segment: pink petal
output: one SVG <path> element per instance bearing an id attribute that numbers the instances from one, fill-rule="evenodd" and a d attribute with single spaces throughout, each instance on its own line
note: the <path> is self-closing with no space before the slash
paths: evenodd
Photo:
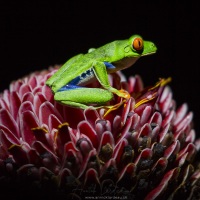
<path id="1" fill-rule="evenodd" d="M 17 119 L 17 116 L 18 112 L 21 102 L 21 101 L 17 92 L 16 91 L 12 91 L 14 92 L 11 92 L 10 99 L 10 110 L 12 115 L 15 120 Z"/>
<path id="2" fill-rule="evenodd" d="M 159 159 L 154 165 L 152 168 L 152 172 L 157 174 L 158 175 L 165 171 L 166 167 L 167 169 L 168 160 L 166 158 L 163 157 L 159 158 Z"/>
<path id="3" fill-rule="evenodd" d="M 19 91 L 19 90 L 23 83 L 22 80 L 18 80 L 13 82 L 10 84 L 10 90 L 11 92 L 15 91 Z"/>
<path id="4" fill-rule="evenodd" d="M 125 166 L 123 170 L 120 172 L 118 182 L 120 182 L 124 177 L 126 179 L 128 177 L 132 177 L 136 169 L 135 164 L 133 163 L 129 163 L 129 164 Z"/>
<path id="5" fill-rule="evenodd" d="M 98 138 L 99 139 L 100 139 L 104 131 L 105 133 L 106 129 L 106 125 L 107 121 L 105 120 L 98 120 L 97 122 L 96 120 L 95 130 L 97 134 Z"/>
<path id="6" fill-rule="evenodd" d="M 5 109 L 1 109 L 0 112 L 0 124 L 1 124 L 9 129 L 12 133 L 18 137 L 19 137 L 19 130 L 16 122 L 13 118 L 11 114 L 6 110 Z"/>
<path id="7" fill-rule="evenodd" d="M 79 161 L 80 162 L 82 162 L 82 156 L 79 151 L 77 147 L 75 146 L 73 142 L 69 141 L 70 142 L 65 143 L 63 153 L 63 155 L 61 156 L 64 162 L 63 163 L 62 169 L 64 167 L 65 167 L 66 162 L 71 162 L 66 160 L 71 157 L 70 156 L 70 155 L 74 157 L 75 159 L 74 161 L 72 158 L 72 162 L 73 160 L 76 164 L 80 165 Z M 72 165 L 71 167 L 73 167 Z"/>
<path id="8" fill-rule="evenodd" d="M 84 159 L 81 166 L 80 165 L 80 170 L 78 178 L 80 178 L 83 174 L 85 171 L 87 167 L 90 163 L 92 161 L 89 161 L 94 159 L 90 159 L 96 157 L 97 153 L 95 149 L 94 149 L 89 152 L 89 153 Z M 96 166 L 96 163 L 92 163 L 95 164 Z"/>
<path id="9" fill-rule="evenodd" d="M 185 153 L 180 156 L 179 155 L 175 162 L 175 166 L 180 167 L 182 167 L 184 164 L 188 155 L 188 152 Z"/>
<path id="10" fill-rule="evenodd" d="M 76 143 L 80 137 L 80 135 L 79 130 L 78 132 L 75 128 L 75 130 L 69 127 L 68 128 L 72 142 L 75 144 L 76 144 Z"/>
<path id="11" fill-rule="evenodd" d="M 100 151 L 104 145 L 110 144 L 113 149 L 114 147 L 114 139 L 112 133 L 109 131 L 105 131 L 102 135 L 100 142 L 99 148 L 98 151 L 99 153 Z"/>
<path id="12" fill-rule="evenodd" d="M 36 115 L 39 116 L 39 111 L 41 104 L 45 102 L 46 100 L 46 99 L 43 94 L 39 92 L 39 94 L 38 92 L 35 96 L 34 94 L 33 107 L 34 105 Z"/>
<path id="13" fill-rule="evenodd" d="M 138 136 L 140 137 L 144 137 L 145 136 L 150 137 L 151 135 L 152 130 L 150 124 L 146 124 L 143 126 L 142 127 L 140 131 Z"/>
<path id="14" fill-rule="evenodd" d="M 144 148 L 136 159 L 134 163 L 135 163 L 136 167 L 140 161 L 140 160 L 145 159 L 150 159 L 152 156 L 152 150 L 148 148 L 145 149 Z"/>
<path id="15" fill-rule="evenodd" d="M 34 113 L 30 111 L 24 111 L 24 112 L 19 114 L 20 127 L 20 131 L 22 139 L 28 143 L 29 145 L 33 145 L 32 144 L 35 139 L 35 137 L 32 129 L 38 127 L 39 125 L 39 123 Z"/>
<path id="16" fill-rule="evenodd" d="M 152 113 L 151 114 L 152 110 L 152 107 L 150 106 L 146 106 L 141 115 L 140 122 L 141 127 L 143 125 L 147 122 L 149 118 Z"/>
<path id="17" fill-rule="evenodd" d="M 178 186 L 181 187 L 182 187 L 183 183 L 184 185 L 188 179 L 191 178 L 191 172 L 192 174 L 194 169 L 192 165 L 188 165 L 186 169 L 186 171 L 185 169 L 182 175 L 182 183 Z"/>
<path id="18" fill-rule="evenodd" d="M 85 174 L 84 186 L 85 185 L 95 184 L 97 188 L 97 185 L 100 185 L 100 180 L 99 182 L 98 174 L 96 170 L 92 168 L 90 168 L 90 170 L 89 168 Z"/>
<path id="19" fill-rule="evenodd" d="M 194 129 L 190 130 L 190 131 L 186 138 L 185 142 L 190 143 L 194 143 L 196 134 Z"/>
<path id="20" fill-rule="evenodd" d="M 130 98 L 124 105 L 125 107 L 124 108 L 121 117 L 122 115 L 122 119 L 121 119 L 123 126 L 125 124 L 127 117 L 129 113 L 129 112 L 133 110 L 135 104 L 135 100 L 132 98 Z"/>
<path id="21" fill-rule="evenodd" d="M 82 134 L 86 135 L 90 140 L 95 148 L 99 148 L 98 147 L 99 144 L 97 135 L 95 131 L 90 124 L 86 121 L 83 121 L 79 123 L 77 129 L 78 127 L 79 132 Z"/>
<path id="22" fill-rule="evenodd" d="M 62 122 L 57 118 L 58 117 L 52 114 L 49 116 L 48 124 L 49 130 L 52 131 L 53 129 L 57 129 L 58 127 L 62 125 Z M 69 124 L 67 123 L 66 123 L 67 125 Z"/>
<path id="23" fill-rule="evenodd" d="M 133 130 L 137 130 L 139 128 L 140 116 L 138 114 L 134 113 L 134 115 L 132 117 L 132 124 L 130 129 Z"/>
<path id="24" fill-rule="evenodd" d="M 175 132 L 174 135 L 174 140 L 179 140 L 181 142 L 183 141 L 181 140 L 185 140 L 185 132 L 183 131 L 178 131 L 180 132 Z"/>
<path id="25" fill-rule="evenodd" d="M 51 145 L 49 143 L 47 138 L 48 132 L 45 128 L 41 127 L 35 127 L 37 128 L 32 128 L 32 131 L 36 139 L 35 141 L 39 141 L 41 142 L 47 147 L 52 150 L 53 149 Z"/>
<path id="26" fill-rule="evenodd" d="M 173 109 L 172 111 L 171 111 L 168 113 L 167 113 L 162 122 L 162 127 L 165 127 L 166 125 L 171 123 L 173 119 L 174 117 L 175 119 L 175 113 Z"/>
<path id="27" fill-rule="evenodd" d="M 4 104 L 7 109 L 9 110 L 10 106 L 9 107 L 10 103 L 10 92 L 8 90 L 4 90 L 3 94 L 2 95 L 2 99 L 4 100 Z"/>
<path id="28" fill-rule="evenodd" d="M 116 165 L 115 159 L 114 158 L 110 158 L 112 159 L 109 159 L 107 163 L 102 167 L 100 175 L 101 180 L 108 179 L 116 180 L 117 182 L 118 176 L 118 171 Z M 111 171 L 110 171 L 107 169 L 111 169 Z"/>
<path id="29" fill-rule="evenodd" d="M 65 169 L 61 170 L 61 172 L 59 176 L 59 180 L 58 178 L 59 182 L 59 186 L 60 188 L 65 187 L 67 186 L 65 185 L 70 185 L 72 184 L 70 180 L 70 182 L 67 181 L 71 179 L 75 182 L 75 178 L 72 173 L 68 168 L 63 168 Z M 70 179 L 67 178 L 70 177 Z"/>
<path id="30" fill-rule="evenodd" d="M 166 88 L 165 86 L 161 96 L 160 101 L 160 103 L 163 103 L 167 98 L 171 92 L 171 90 L 167 85 Z"/>
<path id="31" fill-rule="evenodd" d="M 11 148 L 9 147 L 13 144 L 20 145 L 20 140 L 11 132 L 7 128 L 0 125 L 0 140 L 3 146 L 7 147 L 5 148 Z"/>
<path id="32" fill-rule="evenodd" d="M 155 141 L 156 142 L 158 138 L 159 133 L 160 133 L 161 128 L 158 124 L 155 128 L 153 125 L 153 128 L 151 123 L 151 128 L 153 129 L 151 135 L 151 143 L 153 143 Z"/>
<path id="33" fill-rule="evenodd" d="M 172 93 L 169 93 L 167 97 L 160 105 L 161 111 L 162 113 L 166 113 L 170 108 L 172 101 Z"/>
<path id="34" fill-rule="evenodd" d="M 174 142 L 165 150 L 164 154 L 164 158 L 165 157 L 168 159 L 172 154 L 176 155 L 176 152 L 177 154 L 180 149 L 180 143 L 178 140 Z"/>
<path id="35" fill-rule="evenodd" d="M 44 165 L 42 163 L 42 159 L 38 153 L 35 149 L 30 149 L 30 151 L 28 151 L 28 154 L 29 162 L 35 165 L 35 166 L 39 166 Z"/>
<path id="36" fill-rule="evenodd" d="M 138 89 L 135 87 L 135 83 L 136 83 L 136 78 L 132 76 L 132 77 L 131 77 L 128 79 L 128 86 L 129 86 L 129 89 L 128 89 L 129 93 L 132 93 L 134 89 L 134 86 L 136 90 Z M 137 92 L 137 91 L 136 91 Z"/>
<path id="37" fill-rule="evenodd" d="M 19 112 L 18 110 L 19 115 L 26 111 L 32 111 L 34 114 L 34 108 L 31 102 L 27 101 L 25 102 L 24 102 L 20 105 Z"/>
<path id="38" fill-rule="evenodd" d="M 100 119 L 100 116 L 96 110 L 91 107 L 87 108 L 89 109 L 84 110 L 84 115 L 86 122 L 87 120 L 94 129 L 95 125 L 96 120 Z"/>
<path id="39" fill-rule="evenodd" d="M 190 180 L 193 186 L 198 180 L 199 182 L 200 176 L 200 169 L 197 169 L 192 175 L 190 178 Z"/>
<path id="40" fill-rule="evenodd" d="M 170 180 L 171 183 L 173 179 L 178 176 L 180 170 L 178 169 L 180 168 L 175 168 L 171 170 L 165 174 L 165 175 L 158 186 L 154 189 L 146 196 L 144 200 L 153 200 L 157 198 L 165 189 L 167 186 Z"/>
<path id="41" fill-rule="evenodd" d="M 129 131 L 132 124 L 132 117 L 130 117 L 126 120 L 126 124 L 123 126 L 120 137 L 118 136 L 119 139 L 117 140 L 116 145 L 121 142 L 121 139 L 122 141 L 124 137 L 125 138 L 128 132 Z"/>
<path id="42" fill-rule="evenodd" d="M 0 98 L 0 109 L 4 109 L 9 110 L 9 106 L 8 105 L 4 99 Z"/>
<path id="43" fill-rule="evenodd" d="M 154 112 L 149 122 L 150 124 L 154 123 L 152 124 L 156 124 L 160 126 L 161 126 L 162 121 L 162 117 L 160 113 L 158 112 Z"/>
<path id="44" fill-rule="evenodd" d="M 123 139 L 119 144 L 115 146 L 114 150 L 113 157 L 116 161 L 116 163 L 118 166 L 120 162 L 123 154 L 124 153 L 124 149 L 127 144 L 128 146 L 128 143 L 126 139 Z"/>
<path id="45" fill-rule="evenodd" d="M 73 142 L 69 141 L 66 143 L 65 143 L 64 147 L 64 151 L 65 155 L 64 153 L 65 156 L 69 150 L 72 150 L 76 152 L 77 154 L 78 150 L 76 146 L 75 146 Z"/>
<path id="46" fill-rule="evenodd" d="M 77 141 L 76 145 L 78 149 L 79 149 L 83 156 L 83 157 L 87 156 L 89 152 L 93 149 L 93 146 L 90 140 L 85 138 L 81 138 Z"/>
<path id="47" fill-rule="evenodd" d="M 28 101 L 32 103 L 33 105 L 33 102 L 34 96 L 32 92 L 28 92 L 25 94 L 24 95 L 22 99 L 22 102 Z"/>
<path id="48" fill-rule="evenodd" d="M 135 77 L 131 77 L 129 78 L 129 82 L 130 88 L 129 89 L 130 93 L 135 92 L 133 93 L 137 93 L 143 90 L 144 86 L 143 88 L 143 83 L 141 77 L 139 75 L 135 75 Z"/>
<path id="49" fill-rule="evenodd" d="M 200 138 L 198 138 L 195 142 L 195 146 L 198 152 L 200 149 Z"/>
<path id="50" fill-rule="evenodd" d="M 62 105 L 63 109 L 65 110 L 63 110 L 63 114 L 64 118 L 63 116 L 65 122 L 69 123 L 69 126 L 74 129 L 78 128 L 77 127 L 77 124 L 85 119 L 84 117 L 83 110 L 79 109 L 66 106 L 63 107 Z"/>
<path id="51" fill-rule="evenodd" d="M 178 157 L 178 158 L 182 156 L 184 155 L 182 154 L 186 154 L 184 153 L 188 152 L 187 160 L 189 161 L 192 157 L 193 158 L 194 155 L 196 151 L 195 145 L 193 143 L 189 143 L 186 147 L 179 152 Z"/>
<path id="52" fill-rule="evenodd" d="M 39 141 L 37 141 L 32 144 L 33 148 L 37 151 L 42 159 L 43 165 L 49 168 L 50 169 L 55 169 L 55 168 L 58 163 L 58 157 L 47 147 L 42 143 Z"/>
<path id="53" fill-rule="evenodd" d="M 19 90 L 19 94 L 20 98 L 24 98 L 23 97 L 26 93 L 31 92 L 31 87 L 27 84 L 23 84 L 20 88 Z"/>
<path id="54" fill-rule="evenodd" d="M 121 120 L 122 122 L 121 116 L 117 115 L 116 115 L 113 121 L 113 129 L 116 129 L 121 128 Z"/>
<path id="55" fill-rule="evenodd" d="M 25 149 L 22 148 L 22 145 L 12 145 L 8 150 L 12 155 L 17 164 L 21 165 L 28 164 L 29 162 L 27 152 L 23 150 Z"/>
<path id="56" fill-rule="evenodd" d="M 35 96 L 37 93 L 42 93 L 42 89 L 41 86 L 38 85 L 38 86 L 33 89 L 32 92 Z"/>
<path id="57" fill-rule="evenodd" d="M 191 112 L 185 116 L 183 120 L 182 118 L 182 122 L 181 120 L 175 127 L 174 125 L 174 129 L 176 132 L 184 129 L 191 123 L 193 117 L 193 113 Z"/>
<path id="58" fill-rule="evenodd" d="M 158 140 L 160 143 L 164 141 L 164 139 L 166 136 L 169 130 L 170 126 L 170 124 L 167 124 L 163 129 L 163 131 L 162 129 L 159 135 L 159 140 Z"/>
<path id="59" fill-rule="evenodd" d="M 42 85 L 42 91 L 41 91 L 44 96 L 46 100 L 51 101 L 49 102 L 53 103 L 53 94 L 51 90 L 48 86 L 44 85 L 43 87 Z"/>
<path id="60" fill-rule="evenodd" d="M 58 155 L 62 155 L 61 156 L 63 155 L 63 150 L 65 143 L 68 143 L 66 142 L 71 141 L 70 134 L 68 127 L 68 124 L 66 123 L 64 124 L 62 124 L 58 126 L 58 129 L 54 139 L 56 143 L 56 149 L 58 153 Z"/>
<path id="61" fill-rule="evenodd" d="M 148 120 L 145 114 L 151 114 L 147 112 L 149 112 L 149 111 L 154 105 L 157 99 L 158 98 L 155 98 L 151 100 L 146 103 L 144 103 L 134 109 L 135 113 L 137 113 L 140 117 L 142 114 L 145 116 L 143 116 L 144 120 Z M 144 111 L 146 107 L 148 107 L 144 114 L 143 114 L 143 110 Z"/>
<path id="62" fill-rule="evenodd" d="M 44 103 L 43 102 L 39 108 L 39 117 L 40 123 L 48 125 L 48 120 L 50 119 L 48 119 L 51 114 L 55 115 L 60 121 L 63 121 L 61 116 L 55 108 L 50 102 L 46 101 Z"/>
<path id="63" fill-rule="evenodd" d="M 188 105 L 185 103 L 183 104 L 178 108 L 176 112 L 176 116 L 174 122 L 174 126 L 175 126 L 181 121 L 182 121 L 186 114 L 188 109 Z"/>
<path id="64" fill-rule="evenodd" d="M 29 86 L 33 89 L 34 88 L 38 85 L 37 84 L 36 76 L 30 76 L 29 80 L 28 81 Z"/>
<path id="65" fill-rule="evenodd" d="M 62 169 L 68 168 L 72 173 L 73 175 L 77 177 L 79 173 L 81 165 L 82 160 L 81 159 L 81 163 L 78 156 L 77 155 L 77 151 L 71 148 L 70 149 L 70 145 L 66 145 L 66 147 L 64 153 L 62 167 Z"/>

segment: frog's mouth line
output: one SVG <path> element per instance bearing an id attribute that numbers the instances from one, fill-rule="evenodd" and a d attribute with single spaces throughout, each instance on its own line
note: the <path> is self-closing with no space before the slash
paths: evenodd
<path id="1" fill-rule="evenodd" d="M 145 53 L 140 56 L 145 56 L 155 54 L 156 52 L 155 50 L 154 52 L 146 53 Z"/>

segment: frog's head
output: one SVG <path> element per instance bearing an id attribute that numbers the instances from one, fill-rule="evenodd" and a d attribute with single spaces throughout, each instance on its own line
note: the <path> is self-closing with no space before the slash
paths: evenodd
<path id="1" fill-rule="evenodd" d="M 139 35 L 132 35 L 128 40 L 128 45 L 124 48 L 126 57 L 138 57 L 152 54 L 156 52 L 157 48 L 153 42 L 143 40 L 141 36 Z"/>

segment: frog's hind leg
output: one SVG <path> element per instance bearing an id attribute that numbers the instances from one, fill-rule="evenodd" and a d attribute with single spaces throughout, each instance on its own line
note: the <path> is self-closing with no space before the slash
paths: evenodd
<path id="1" fill-rule="evenodd" d="M 68 84 L 67 88 L 66 88 L 59 92 L 55 93 L 55 97 L 54 95 L 55 100 L 63 104 L 73 107 L 82 108 L 80 109 L 85 109 L 89 106 L 92 105 L 96 107 L 96 106 L 100 106 L 103 105 L 113 99 L 113 94 L 109 91 L 104 89 L 98 88 L 89 88 L 81 87 L 73 85 L 69 86 Z"/>

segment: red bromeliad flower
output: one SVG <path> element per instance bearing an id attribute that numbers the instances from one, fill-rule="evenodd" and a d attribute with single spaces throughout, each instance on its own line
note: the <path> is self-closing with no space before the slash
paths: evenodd
<path id="1" fill-rule="evenodd" d="M 132 97 L 119 108 L 111 112 L 104 118 L 105 108 L 96 110 L 91 107 L 85 110 L 68 107 L 55 102 L 51 90 L 45 84 L 46 80 L 57 70 L 51 67 L 49 70 L 34 73 L 22 79 L 12 82 L 9 90 L 5 90 L 0 97 L 0 180 L 1 196 L 6 188 L 13 193 L 5 193 L 7 198 L 11 196 L 17 197 L 40 198 L 50 197 L 54 198 L 83 199 L 91 197 L 98 199 L 106 198 L 141 199 L 149 200 L 156 199 L 174 199 L 178 198 L 189 199 L 198 199 L 200 195 L 200 168 L 196 158 L 199 154 L 200 142 L 196 138 L 195 132 L 192 126 L 192 112 L 188 112 L 188 107 L 185 103 L 177 109 L 170 88 L 165 85 L 168 80 L 161 79 L 154 87 L 143 88 L 143 84 L 140 76 L 130 77 L 127 82 L 120 73 L 109 75 L 111 85 L 118 89 L 122 88 L 128 91 Z M 115 104 L 122 99 L 116 97 L 110 104 Z M 100 87 L 96 81 L 89 87 Z"/>

